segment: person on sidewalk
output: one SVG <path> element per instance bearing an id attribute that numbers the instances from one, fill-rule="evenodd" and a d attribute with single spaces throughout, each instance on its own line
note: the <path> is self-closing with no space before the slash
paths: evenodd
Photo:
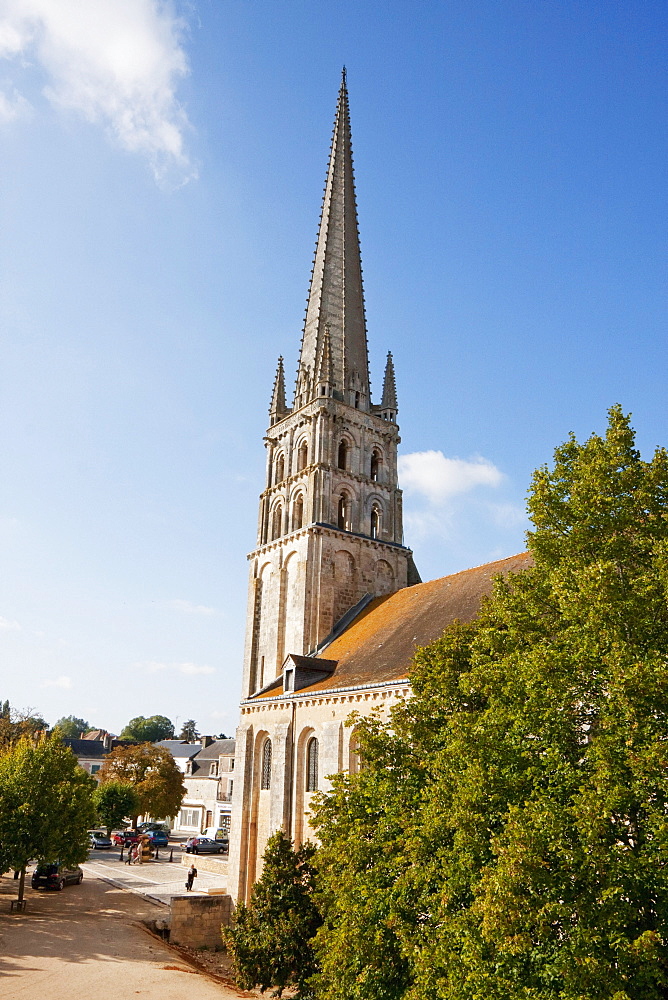
<path id="1" fill-rule="evenodd" d="M 197 870 L 193 863 L 188 871 L 186 883 L 186 888 L 188 892 L 192 890 L 194 880 L 197 876 Z"/>

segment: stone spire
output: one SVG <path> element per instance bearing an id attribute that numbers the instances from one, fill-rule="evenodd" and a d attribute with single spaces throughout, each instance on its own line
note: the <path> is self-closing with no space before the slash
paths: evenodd
<path id="1" fill-rule="evenodd" d="M 286 415 L 289 411 L 286 405 L 284 368 L 283 363 L 283 358 L 279 356 L 269 412 L 270 418 L 270 422 L 272 425 Z"/>
<path id="2" fill-rule="evenodd" d="M 397 400 L 395 374 L 392 353 L 388 351 L 384 377 L 382 397 L 381 410 L 388 410 L 392 411 L 396 414 L 397 408 Z"/>
<path id="3" fill-rule="evenodd" d="M 367 411 L 370 407 L 369 373 L 360 248 L 359 241 L 346 75 L 344 68 L 339 94 L 302 342 L 299 371 L 307 371 L 318 379 L 325 329 L 329 329 L 329 351 L 331 355 L 333 395 Z"/>

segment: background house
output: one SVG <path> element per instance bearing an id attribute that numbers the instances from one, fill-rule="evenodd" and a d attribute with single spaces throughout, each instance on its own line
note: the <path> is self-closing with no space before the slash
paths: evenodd
<path id="1" fill-rule="evenodd" d="M 235 739 L 218 740 L 210 736 L 203 736 L 197 741 L 191 743 L 165 739 L 158 744 L 168 749 L 183 772 L 186 791 L 179 813 L 175 818 L 172 828 L 172 834 L 192 836 L 202 834 L 213 838 L 217 836 L 227 838 L 229 834 L 233 785 Z"/>

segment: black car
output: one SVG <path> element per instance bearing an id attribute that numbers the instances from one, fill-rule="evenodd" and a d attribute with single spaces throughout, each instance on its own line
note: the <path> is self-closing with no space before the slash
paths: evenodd
<path id="1" fill-rule="evenodd" d="M 186 843 L 186 853 L 191 853 L 195 854 L 204 853 L 226 853 L 228 849 L 228 841 L 222 840 L 217 841 L 204 837 L 192 837 Z"/>
<path id="2" fill-rule="evenodd" d="M 74 883 L 79 884 L 83 881 L 83 871 L 79 866 L 68 868 L 59 862 L 38 865 L 32 874 L 31 885 L 34 890 L 41 887 L 62 890 L 66 884 Z"/>

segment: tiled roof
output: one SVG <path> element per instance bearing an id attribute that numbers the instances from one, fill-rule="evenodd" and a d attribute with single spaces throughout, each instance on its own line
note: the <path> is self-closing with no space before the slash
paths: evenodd
<path id="1" fill-rule="evenodd" d="M 200 750 L 196 757 L 196 761 L 207 760 L 216 760 L 219 755 L 230 755 L 234 753 L 235 749 L 235 739 L 226 739 L 224 740 L 217 740 Z"/>
<path id="2" fill-rule="evenodd" d="M 427 645 L 441 636 L 446 626 L 455 621 L 470 622 L 476 617 L 483 597 L 491 592 L 493 577 L 519 572 L 532 566 L 532 558 L 527 552 L 435 580 L 405 588 L 370 602 L 352 622 L 346 630 L 318 654 L 329 660 L 337 660 L 337 665 L 332 675 L 299 690 L 300 696 L 321 691 L 385 683 L 407 678 L 411 660 L 417 648 Z M 277 678 L 276 686 L 252 700 L 271 698 L 282 694 L 282 678 Z"/>
<path id="3" fill-rule="evenodd" d="M 63 738 L 62 742 L 65 746 L 69 747 L 78 758 L 97 758 L 102 759 L 109 752 L 102 741 L 95 739 L 85 739 Z"/>
<path id="4" fill-rule="evenodd" d="M 165 739 L 156 743 L 157 746 L 163 747 L 171 753 L 173 757 L 182 758 L 192 758 L 201 750 L 201 743 L 197 742 L 191 743 L 185 741 Z"/>

